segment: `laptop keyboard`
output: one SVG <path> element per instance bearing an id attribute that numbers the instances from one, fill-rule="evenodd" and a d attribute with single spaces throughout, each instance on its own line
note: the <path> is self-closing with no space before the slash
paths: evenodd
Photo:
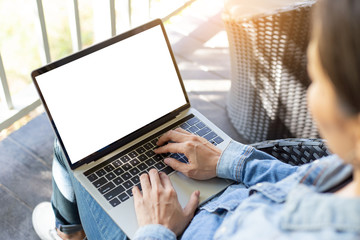
<path id="1" fill-rule="evenodd" d="M 139 143 L 124 152 L 117 155 L 87 171 L 84 174 L 112 206 L 114 207 L 129 199 L 132 195 L 132 190 L 133 186 L 137 186 L 141 189 L 139 178 L 141 174 L 149 172 L 152 167 L 167 174 L 171 174 L 174 170 L 165 164 L 163 160 L 167 157 L 171 157 L 187 164 L 188 160 L 184 154 L 175 153 L 157 154 L 153 151 L 157 146 L 156 143 L 161 135 L 171 129 L 174 129 L 179 127 L 197 135 L 203 137 L 215 145 L 220 144 L 224 140 L 201 121 L 193 115 L 189 115 L 189 116 L 177 123 L 161 131 Z"/>

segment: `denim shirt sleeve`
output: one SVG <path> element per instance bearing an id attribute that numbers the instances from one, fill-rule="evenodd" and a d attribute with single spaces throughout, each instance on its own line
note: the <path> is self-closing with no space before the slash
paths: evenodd
<path id="1" fill-rule="evenodd" d="M 141 227 L 137 230 L 134 236 L 134 240 L 158 240 L 167 239 L 171 240 L 172 239 L 176 240 L 176 235 L 170 230 L 164 226 L 163 226 L 159 224 L 152 224 Z"/>
<path id="2" fill-rule="evenodd" d="M 260 182 L 277 182 L 290 175 L 296 171 L 298 167 L 283 163 L 272 156 L 249 146 L 233 141 L 232 141 L 223 152 L 218 162 L 216 171 L 218 177 L 230 179 L 243 184 L 248 187 L 256 184 Z"/>

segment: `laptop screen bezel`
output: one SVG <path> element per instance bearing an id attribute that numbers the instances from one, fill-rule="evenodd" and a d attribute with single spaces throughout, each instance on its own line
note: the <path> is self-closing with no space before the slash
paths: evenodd
<path id="1" fill-rule="evenodd" d="M 190 108 L 190 102 L 182 79 L 167 35 L 161 19 L 155 19 L 155 20 L 135 28 L 126 32 L 94 45 L 56 61 L 35 70 L 31 74 L 32 79 L 36 88 L 53 129 L 69 165 L 71 169 L 75 169 L 87 163 L 98 160 L 119 148 L 140 137 L 150 131 L 155 129 L 165 123 L 174 118 L 183 111 Z M 50 109 L 49 109 L 36 79 L 36 77 L 47 72 L 92 53 L 142 32 L 157 26 L 161 26 L 162 31 L 174 66 L 186 101 L 186 104 L 161 117 L 133 132 L 100 149 L 76 162 L 72 163 L 66 149 L 51 113 Z"/>

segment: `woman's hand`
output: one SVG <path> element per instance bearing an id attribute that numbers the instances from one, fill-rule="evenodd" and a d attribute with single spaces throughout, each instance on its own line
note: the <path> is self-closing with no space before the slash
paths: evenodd
<path id="1" fill-rule="evenodd" d="M 173 130 L 171 130 L 164 134 L 159 140 L 157 144 L 160 146 L 170 141 L 172 141 L 164 146 L 163 146 L 156 149 L 154 152 L 158 154 L 172 152 L 170 153 L 183 153 L 187 157 L 189 162 L 188 164 L 184 163 L 172 158 L 168 158 L 164 160 L 166 164 L 173 168 L 173 169 L 181 172 L 185 175 L 194 179 L 204 180 L 216 177 L 216 169 L 217 163 L 221 155 L 221 150 L 216 147 L 204 138 L 197 136 L 186 131 L 180 128 Z"/>
<path id="2" fill-rule="evenodd" d="M 149 174 L 142 174 L 140 177 L 142 192 L 136 187 L 132 189 L 138 223 L 140 227 L 149 224 L 160 224 L 166 227 L 172 231 L 178 236 L 183 232 L 193 217 L 199 202 L 199 196 L 200 192 L 196 191 L 192 194 L 188 203 L 184 209 L 181 206 L 178 200 L 177 195 L 168 176 L 162 172 L 158 173 L 155 169 L 150 169 Z"/>

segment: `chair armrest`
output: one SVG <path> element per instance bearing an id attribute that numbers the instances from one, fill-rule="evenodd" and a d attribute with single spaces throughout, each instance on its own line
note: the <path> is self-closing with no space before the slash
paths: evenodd
<path id="1" fill-rule="evenodd" d="M 293 165 L 300 165 L 311 162 L 322 157 L 327 156 L 331 154 L 326 145 L 326 141 L 322 139 L 310 139 L 292 138 L 287 139 L 272 140 L 255 143 L 250 145 L 257 149 L 267 153 L 275 157 L 281 161 Z"/>

